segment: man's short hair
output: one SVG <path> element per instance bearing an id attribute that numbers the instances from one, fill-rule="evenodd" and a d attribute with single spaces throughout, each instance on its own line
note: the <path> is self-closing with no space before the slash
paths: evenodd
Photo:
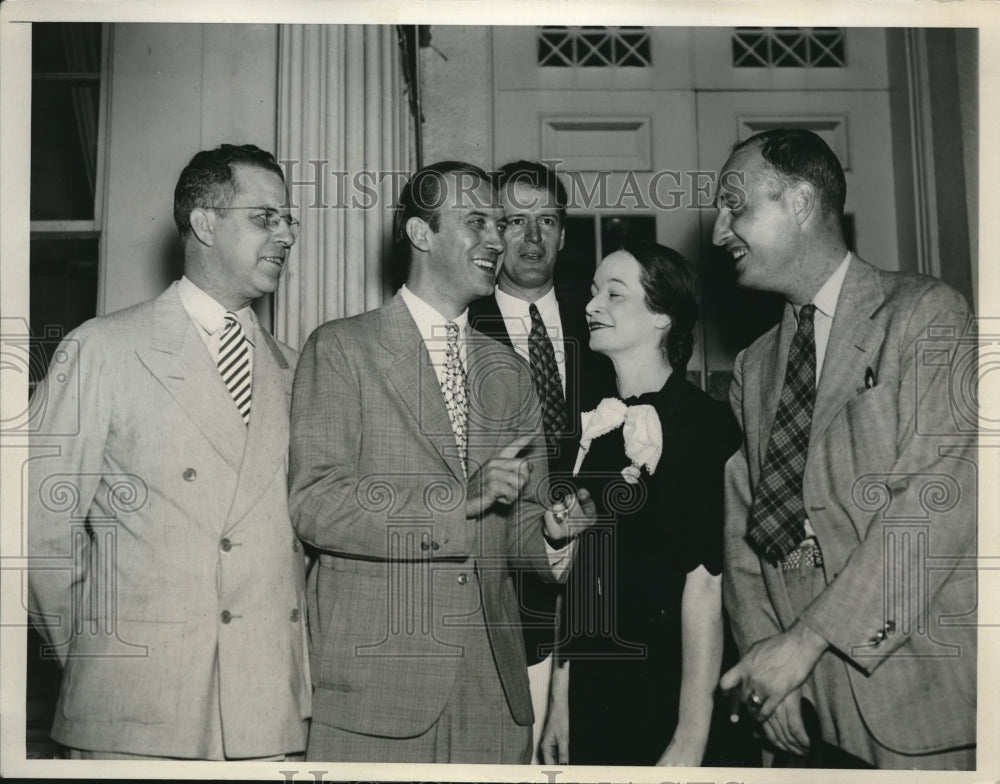
<path id="1" fill-rule="evenodd" d="M 440 227 L 440 209 L 444 206 L 459 204 L 458 197 L 463 189 L 479 181 L 483 181 L 492 185 L 491 179 L 485 170 L 472 164 L 459 161 L 444 161 L 428 165 L 415 172 L 402 189 L 394 218 L 394 237 L 397 244 L 407 248 L 409 243 L 406 231 L 406 225 L 410 218 L 417 217 L 426 222 L 433 232 L 437 232 Z M 445 179 L 451 175 L 457 175 L 459 179 L 457 191 L 451 193 Z"/>
<path id="2" fill-rule="evenodd" d="M 401 191 L 393 220 L 393 232 L 394 246 L 390 266 L 390 280 L 393 288 L 397 288 L 408 279 L 411 254 L 410 242 L 406 230 L 406 224 L 413 216 L 422 219 L 435 234 L 440 228 L 441 208 L 460 204 L 459 197 L 463 190 L 473 187 L 481 181 L 495 188 L 495 183 L 487 172 L 474 164 L 459 161 L 447 160 L 424 166 L 412 175 Z M 446 181 L 452 174 L 458 179 L 457 188 Z"/>
<path id="3" fill-rule="evenodd" d="M 197 208 L 228 206 L 236 194 L 238 183 L 234 166 L 239 165 L 256 167 L 275 173 L 284 181 L 284 174 L 272 154 L 251 144 L 239 145 L 224 144 L 217 148 L 198 152 L 182 171 L 174 190 L 174 220 L 182 240 L 191 232 L 190 213 Z"/>
<path id="4" fill-rule="evenodd" d="M 785 186 L 804 180 L 813 185 L 819 194 L 822 207 L 826 214 L 840 223 L 843 217 L 846 194 L 846 183 L 842 166 L 836 155 L 821 137 L 811 131 L 804 129 L 777 128 L 760 132 L 735 145 L 732 150 L 733 154 L 758 144 L 761 155 Z"/>
<path id="5" fill-rule="evenodd" d="M 520 160 L 502 165 L 496 173 L 497 187 L 501 191 L 510 184 L 517 182 L 522 182 L 537 190 L 544 191 L 549 195 L 549 203 L 541 206 L 557 208 L 560 221 L 565 220 L 568 198 L 566 189 L 555 170 L 540 162 Z"/>

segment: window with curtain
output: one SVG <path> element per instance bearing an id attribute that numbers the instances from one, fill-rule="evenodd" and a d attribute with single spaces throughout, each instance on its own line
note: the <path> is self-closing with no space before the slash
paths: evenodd
<path id="1" fill-rule="evenodd" d="M 101 106 L 103 52 L 103 29 L 100 23 L 35 23 L 32 28 L 31 172 L 30 323 L 34 339 L 32 365 L 46 367 L 58 338 L 96 313 L 98 273 L 98 245 L 100 238 L 100 201 L 99 136 L 102 131 Z"/>
<path id="2" fill-rule="evenodd" d="M 105 58 L 103 25 L 96 23 L 35 23 L 32 27 L 32 71 L 30 193 L 30 274 L 31 386 L 40 379 L 61 336 L 96 314 L 101 215 L 100 138 L 102 131 L 102 75 Z M 26 688 L 26 754 L 28 758 L 62 757 L 64 751 L 48 737 L 61 677 L 55 662 L 38 655 L 43 642 L 34 630 L 29 628 Z"/>

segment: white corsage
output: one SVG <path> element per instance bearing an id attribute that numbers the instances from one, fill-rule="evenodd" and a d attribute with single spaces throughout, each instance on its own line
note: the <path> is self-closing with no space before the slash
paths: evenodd
<path id="1" fill-rule="evenodd" d="M 651 476 L 654 472 L 662 453 L 662 429 L 655 409 L 650 405 L 627 406 L 618 398 L 604 398 L 594 410 L 581 413 L 582 431 L 580 447 L 573 472 L 574 476 L 578 474 L 593 439 L 622 426 L 626 454 L 632 463 L 621 471 L 626 483 L 637 484 L 641 468 L 645 467 Z"/>

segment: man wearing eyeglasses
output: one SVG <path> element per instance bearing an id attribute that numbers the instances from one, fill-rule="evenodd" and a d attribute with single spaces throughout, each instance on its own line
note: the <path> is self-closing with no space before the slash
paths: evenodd
<path id="1" fill-rule="evenodd" d="M 270 154 L 251 145 L 222 147 L 197 153 L 182 173 L 175 189 L 174 214 L 184 250 L 184 276 L 156 299 L 88 322 L 66 337 L 35 396 L 40 422 L 29 479 L 30 612 L 47 645 L 43 654 L 57 658 L 64 673 L 51 737 L 68 747 L 72 758 L 280 759 L 304 751 L 311 697 L 305 650 L 304 566 L 302 548 L 290 525 L 286 496 L 288 409 L 296 355 L 259 325 L 250 304 L 276 289 L 294 243 L 297 223 L 287 212 L 283 172 Z"/>

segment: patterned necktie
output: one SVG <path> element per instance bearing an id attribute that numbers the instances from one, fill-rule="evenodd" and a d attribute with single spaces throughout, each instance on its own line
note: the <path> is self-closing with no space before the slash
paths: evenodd
<path id="1" fill-rule="evenodd" d="M 227 312 L 225 316 L 226 322 L 222 335 L 217 365 L 225 384 L 233 398 L 245 424 L 249 423 L 251 400 L 251 386 L 249 345 L 242 326 L 233 312 Z"/>
<path id="2" fill-rule="evenodd" d="M 459 353 L 459 326 L 452 322 L 447 323 L 447 343 L 445 376 L 442 389 L 449 418 L 451 423 L 464 473 L 468 473 L 467 454 L 467 420 L 468 416 L 466 392 L 466 373 Z"/>
<path id="3" fill-rule="evenodd" d="M 804 523 L 806 516 L 803 500 L 803 481 L 815 395 L 816 358 L 813 321 L 815 306 L 810 304 L 800 308 L 798 328 L 791 343 L 784 382 L 753 507 L 748 539 L 763 556 L 776 563 L 800 545 L 805 537 Z"/>
<path id="4" fill-rule="evenodd" d="M 567 430 L 568 420 L 558 367 L 553 347 L 548 337 L 546 329 L 536 305 L 532 303 L 529 307 L 531 326 L 528 341 L 529 365 L 533 381 L 541 406 L 543 418 L 543 426 L 549 448 L 554 447 L 558 437 Z"/>

